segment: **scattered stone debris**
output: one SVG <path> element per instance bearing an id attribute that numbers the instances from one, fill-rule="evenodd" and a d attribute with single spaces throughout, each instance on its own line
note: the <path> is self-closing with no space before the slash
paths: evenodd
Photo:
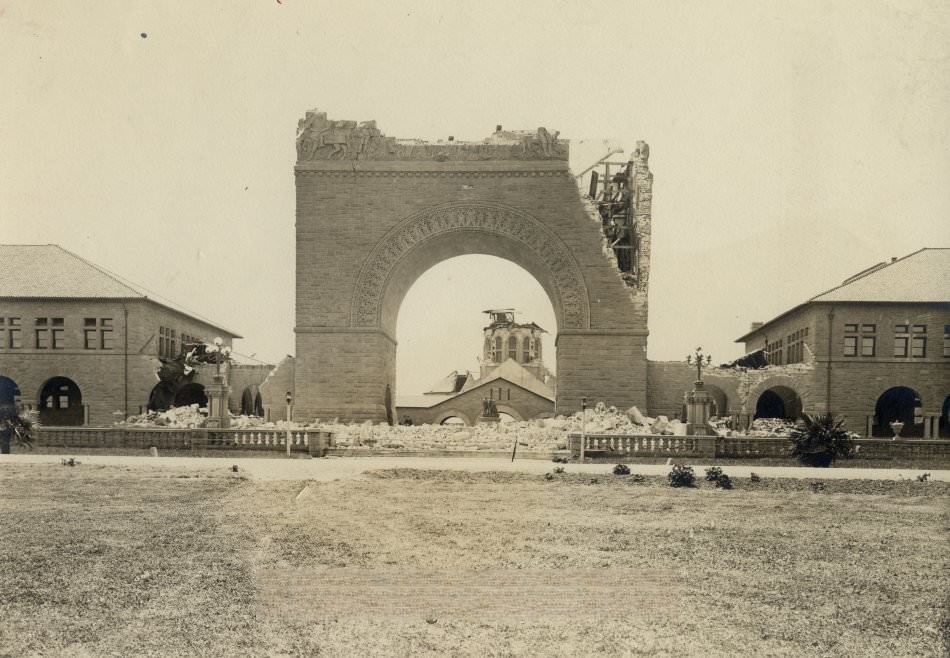
<path id="1" fill-rule="evenodd" d="M 73 467 L 81 464 L 81 462 L 72 457 L 68 458 L 65 458 L 61 460 L 62 465 L 67 466 Z"/>

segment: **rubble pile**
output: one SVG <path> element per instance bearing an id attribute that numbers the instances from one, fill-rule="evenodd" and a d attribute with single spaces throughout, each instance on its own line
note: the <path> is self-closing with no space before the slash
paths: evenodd
<path id="1" fill-rule="evenodd" d="M 130 416 L 124 421 L 117 423 L 119 425 L 149 427 L 187 428 L 195 428 L 204 426 L 208 411 L 206 407 L 200 407 L 197 403 L 189 406 L 172 407 L 165 411 L 151 411 L 141 414 Z"/>
<path id="2" fill-rule="evenodd" d="M 795 427 L 795 422 L 774 418 L 760 418 L 754 420 L 749 430 L 745 435 L 753 437 L 778 437 L 789 438 L 791 430 Z"/>

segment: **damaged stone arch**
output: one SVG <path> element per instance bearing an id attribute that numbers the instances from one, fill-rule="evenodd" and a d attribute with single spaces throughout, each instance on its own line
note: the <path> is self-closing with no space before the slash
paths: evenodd
<path id="1" fill-rule="evenodd" d="M 753 418 L 784 418 L 796 421 L 808 408 L 807 397 L 800 392 L 801 384 L 792 378 L 783 376 L 769 378 L 758 384 L 749 394 L 746 401 L 746 408 L 753 413 Z"/>
<path id="2" fill-rule="evenodd" d="M 496 205 L 456 203 L 433 207 L 406 219 L 392 228 L 369 255 L 355 285 L 351 311 L 351 325 L 355 327 L 379 328 L 393 336 L 399 307 L 410 287 L 422 273 L 442 261 L 461 255 L 480 254 L 496 256 L 510 261 L 522 267 L 535 277 L 548 295 L 554 308 L 559 330 L 590 328 L 590 303 L 583 275 L 568 247 L 540 222 L 523 211 Z"/>

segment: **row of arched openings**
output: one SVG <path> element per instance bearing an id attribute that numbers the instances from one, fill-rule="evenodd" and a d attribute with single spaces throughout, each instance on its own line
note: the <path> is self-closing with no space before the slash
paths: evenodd
<path id="1" fill-rule="evenodd" d="M 39 390 L 36 407 L 39 421 L 42 425 L 56 426 L 76 426 L 83 425 L 85 420 L 82 391 L 76 382 L 66 377 L 59 376 L 48 379 Z M 194 382 L 190 382 L 178 388 L 172 397 L 163 403 L 155 403 L 156 396 L 154 389 L 150 399 L 149 407 L 153 410 L 165 410 L 172 406 L 186 406 L 197 404 L 202 407 L 207 406 L 207 396 L 203 385 Z M 244 389 L 241 400 L 241 414 L 264 417 L 263 398 L 255 385 Z M 13 406 L 24 401 L 20 389 L 13 379 L 0 375 L 0 406 Z"/>

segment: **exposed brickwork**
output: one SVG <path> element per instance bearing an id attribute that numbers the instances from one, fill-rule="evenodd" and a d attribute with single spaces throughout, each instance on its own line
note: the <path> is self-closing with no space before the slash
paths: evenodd
<path id="1" fill-rule="evenodd" d="M 586 214 L 575 181 L 563 161 L 436 162 L 432 161 L 345 162 L 329 160 L 298 165 L 296 172 L 297 206 L 297 408 L 299 419 L 334 416 L 354 420 L 385 420 L 385 389 L 394 390 L 395 317 L 405 292 L 424 270 L 442 260 L 467 253 L 491 254 L 514 261 L 533 274 L 551 297 L 558 320 L 558 408 L 565 413 L 579 408 L 581 395 L 623 406 L 646 403 L 646 304 L 635 304 L 611 260 L 603 253 L 601 227 Z M 354 323 L 364 324 L 366 304 L 353 304 L 378 288 L 380 292 L 377 333 L 353 333 Z M 412 219 L 432 214 L 444 217 L 446 207 L 466 218 L 457 228 L 438 228 Z M 364 289 L 358 286 L 392 246 L 392 261 L 383 274 L 373 274 L 370 280 L 380 282 Z M 583 295 L 565 296 L 564 267 L 576 271 Z M 538 244 L 527 244 L 512 236 L 525 226 L 524 236 L 546 235 Z M 393 233 L 403 223 L 410 229 Z M 553 272 L 551 262 L 563 264 Z M 576 333 L 562 334 L 568 326 Z M 559 249 L 569 258 L 556 255 Z"/>

